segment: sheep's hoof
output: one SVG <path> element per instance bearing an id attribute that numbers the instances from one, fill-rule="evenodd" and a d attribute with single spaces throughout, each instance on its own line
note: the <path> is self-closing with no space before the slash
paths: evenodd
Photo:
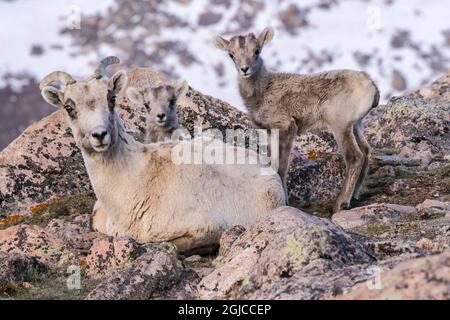
<path id="1" fill-rule="evenodd" d="M 346 210 L 350 209 L 350 205 L 349 203 L 345 203 L 337 202 L 333 208 L 333 213 L 336 213 L 342 210 Z"/>

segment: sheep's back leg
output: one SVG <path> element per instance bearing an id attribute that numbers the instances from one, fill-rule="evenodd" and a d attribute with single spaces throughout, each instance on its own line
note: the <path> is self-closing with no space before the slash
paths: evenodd
<path id="1" fill-rule="evenodd" d="M 354 126 L 354 134 L 358 145 L 363 154 L 363 162 L 360 174 L 353 193 L 353 198 L 358 200 L 362 189 L 368 172 L 371 149 L 370 145 L 365 138 L 363 134 L 362 124 L 360 122 Z"/>
<path id="2" fill-rule="evenodd" d="M 338 130 L 333 130 L 340 149 L 344 153 L 344 157 L 346 166 L 345 178 L 343 186 L 337 198 L 333 211 L 336 212 L 340 211 L 343 205 L 348 208 L 358 179 L 360 174 L 363 162 L 363 154 L 358 145 L 354 133 L 353 124 L 349 124 L 342 131 Z"/>

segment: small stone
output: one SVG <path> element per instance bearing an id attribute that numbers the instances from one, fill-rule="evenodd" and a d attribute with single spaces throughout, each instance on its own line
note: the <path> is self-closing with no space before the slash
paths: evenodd
<path id="1" fill-rule="evenodd" d="M 224 231 L 221 236 L 219 244 L 219 255 L 226 255 L 228 251 L 232 245 L 241 234 L 245 232 L 245 227 L 238 225 L 236 225 Z"/>
<path id="2" fill-rule="evenodd" d="M 190 263 L 194 263 L 202 261 L 202 257 L 199 255 L 193 255 L 191 256 L 190 256 L 184 259 L 184 262 Z"/>
<path id="3" fill-rule="evenodd" d="M 442 202 L 437 200 L 427 199 L 422 203 L 417 205 L 416 208 L 419 212 L 422 217 L 428 217 L 436 215 L 444 215 L 448 213 L 450 213 L 450 203 L 448 202 Z"/>
<path id="4" fill-rule="evenodd" d="M 143 251 L 137 243 L 133 239 L 125 237 L 119 238 L 105 237 L 103 238 L 95 239 L 84 262 L 86 273 L 90 278 L 97 279 L 107 276 L 120 269 L 124 268 L 137 258 Z"/>
<path id="5" fill-rule="evenodd" d="M 161 292 L 173 286 L 179 280 L 181 273 L 181 263 L 176 259 L 175 255 L 159 251 L 150 251 L 145 253 L 128 266 L 122 269 L 104 280 L 88 294 L 86 300 L 124 300 L 128 299 L 139 300 L 149 299 L 153 295 Z"/>
<path id="6" fill-rule="evenodd" d="M 411 166 L 419 166 L 422 162 L 418 159 L 416 159 L 404 157 L 397 155 L 381 155 L 377 156 L 373 156 L 373 161 L 378 162 L 382 165 L 401 166 L 401 165 L 410 167 Z"/>
<path id="7" fill-rule="evenodd" d="M 407 206 L 392 204 L 374 204 L 362 207 L 358 207 L 350 210 L 345 210 L 335 213 L 332 217 L 332 221 L 345 229 L 352 229 L 380 222 L 395 222 L 409 217 L 417 212 L 416 208 Z"/>
<path id="8" fill-rule="evenodd" d="M 373 175 L 373 176 L 380 177 L 394 177 L 395 175 L 395 171 L 393 166 L 389 165 L 387 165 L 380 167 Z"/>
<path id="9" fill-rule="evenodd" d="M 429 250 L 429 251 L 433 250 L 434 245 L 432 241 L 429 239 L 425 238 L 421 238 L 418 242 L 417 240 L 417 247 L 418 247 L 425 250 Z"/>

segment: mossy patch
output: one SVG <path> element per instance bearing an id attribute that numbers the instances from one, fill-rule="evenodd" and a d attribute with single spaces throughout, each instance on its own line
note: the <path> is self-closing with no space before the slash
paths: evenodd
<path id="1" fill-rule="evenodd" d="M 43 279 L 37 279 L 29 282 L 29 288 L 12 284 L 8 286 L 7 290 L 0 292 L 0 299 L 32 300 L 83 300 L 88 294 L 99 282 L 92 280 L 81 274 L 81 285 L 80 289 L 69 289 L 67 285 L 68 276 L 64 271 L 60 271 L 54 273 Z"/>
<path id="2" fill-rule="evenodd" d="M 12 215 L 0 220 L 0 229 L 4 229 L 8 227 L 22 223 L 24 223 L 42 226 L 46 226 L 48 222 L 55 218 L 62 218 L 64 221 L 79 215 L 91 213 L 96 200 L 94 193 L 86 193 L 82 194 L 55 198 L 41 204 L 39 204 L 31 208 L 31 214 L 26 216 Z"/>

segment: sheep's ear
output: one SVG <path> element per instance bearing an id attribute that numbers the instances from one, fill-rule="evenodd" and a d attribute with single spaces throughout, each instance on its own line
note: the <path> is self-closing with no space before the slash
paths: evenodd
<path id="1" fill-rule="evenodd" d="M 47 86 L 42 89 L 41 94 L 45 101 L 51 105 L 56 107 L 60 107 L 62 106 L 63 92 L 55 88 L 50 86 Z"/>
<path id="2" fill-rule="evenodd" d="M 109 79 L 109 86 L 112 91 L 117 95 L 125 88 L 127 81 L 127 76 L 125 71 L 121 70 L 117 72 Z"/>
<path id="3" fill-rule="evenodd" d="M 213 37 L 213 42 L 216 48 L 217 47 L 219 49 L 226 51 L 227 51 L 230 43 L 229 41 L 217 35 L 218 36 Z"/>
<path id="4" fill-rule="evenodd" d="M 261 48 L 271 41 L 273 39 L 274 33 L 274 29 L 271 27 L 266 27 L 258 36 L 258 40 L 261 47 Z"/>
<path id="5" fill-rule="evenodd" d="M 174 89 L 176 98 L 178 98 L 186 93 L 189 88 L 187 81 L 183 80 L 177 80 L 179 81 L 175 81 L 173 84 Z"/>
<path id="6" fill-rule="evenodd" d="M 127 92 L 126 90 L 127 96 L 132 102 L 133 102 L 140 105 L 144 104 L 144 98 L 143 94 L 139 90 L 134 87 L 128 87 Z"/>

